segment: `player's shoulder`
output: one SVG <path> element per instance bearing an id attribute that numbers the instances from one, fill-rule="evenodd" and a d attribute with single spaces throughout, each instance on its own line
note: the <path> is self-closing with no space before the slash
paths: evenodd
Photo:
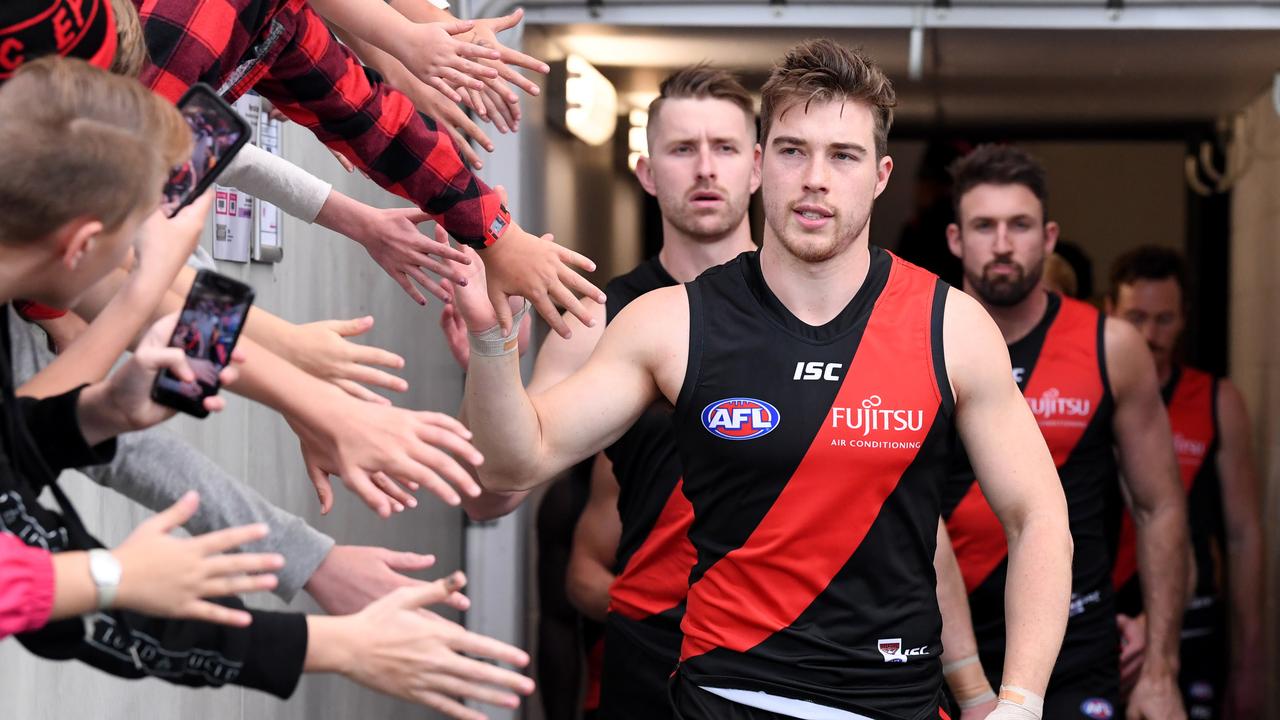
<path id="1" fill-rule="evenodd" d="M 1155 364 L 1146 340 L 1131 323 L 1123 319 L 1108 316 L 1103 318 L 1103 340 L 1107 368 L 1114 385 L 1118 372 L 1121 378 L 1138 373 L 1144 375 L 1154 372 Z"/>
<path id="2" fill-rule="evenodd" d="M 633 318 L 632 323 L 637 318 L 660 321 L 664 319 L 662 313 L 669 312 L 675 312 L 687 316 L 688 310 L 688 295 L 685 285 L 674 285 L 653 290 L 642 295 L 631 302 L 622 310 L 615 322 L 622 319 L 623 314 Z"/>
<path id="3" fill-rule="evenodd" d="M 977 300 L 962 291 L 949 287 L 944 304 L 943 335 L 945 363 L 953 386 L 960 387 L 987 382 L 992 377 L 1012 377 L 1007 345 L 999 329 L 992 318 Z"/>
<path id="4" fill-rule="evenodd" d="M 960 331 L 973 330 L 984 332 L 995 330 L 998 334 L 998 330 L 989 314 L 976 299 L 954 287 L 948 286 L 944 308 L 944 327 Z"/>
<path id="5" fill-rule="evenodd" d="M 1216 409 L 1219 417 L 1228 417 L 1236 419 L 1243 419 L 1246 426 L 1248 415 L 1247 404 L 1243 395 L 1238 386 L 1227 377 L 1216 377 L 1209 375 L 1216 383 Z"/>
<path id="6" fill-rule="evenodd" d="M 687 291 L 684 284 L 661 288 L 648 292 L 629 303 L 613 318 L 605 332 L 606 337 L 625 338 L 626 342 L 649 345 L 687 335 L 689 308 Z"/>

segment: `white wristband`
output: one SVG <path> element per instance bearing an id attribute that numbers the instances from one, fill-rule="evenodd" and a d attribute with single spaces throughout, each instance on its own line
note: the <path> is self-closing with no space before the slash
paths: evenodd
<path id="1" fill-rule="evenodd" d="M 531 306 L 530 302 L 526 299 L 520 309 L 513 315 L 510 333 L 504 336 L 500 324 L 479 333 L 468 332 L 469 344 L 472 352 L 479 355 L 489 357 L 496 357 L 508 354 L 517 350 L 521 323 Z"/>

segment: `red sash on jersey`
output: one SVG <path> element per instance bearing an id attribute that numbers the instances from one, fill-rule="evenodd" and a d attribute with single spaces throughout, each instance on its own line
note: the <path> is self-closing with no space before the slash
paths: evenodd
<path id="1" fill-rule="evenodd" d="M 1184 490 L 1189 494 L 1216 435 L 1214 399 L 1215 379 L 1211 374 L 1184 366 L 1167 408 L 1173 432 L 1175 451 Z M 1127 508 L 1123 514 L 1113 575 L 1116 588 L 1122 587 L 1133 578 L 1137 571 L 1136 550 L 1136 529 Z"/>
<path id="2" fill-rule="evenodd" d="M 1098 333 L 1099 311 L 1086 303 L 1063 297 L 1060 308 L 1047 333 L 1024 392 L 1057 467 L 1062 468 L 1074 451 L 1105 395 L 1100 361 Z M 973 593 L 1005 559 L 1008 551 L 1003 526 L 991 509 L 976 480 L 948 519 L 948 529 L 968 593 Z"/>
<path id="3" fill-rule="evenodd" d="M 776 501 L 742 546 L 732 550 L 710 568 L 690 589 L 685 623 L 697 622 L 696 637 L 687 632 L 681 652 L 682 661 L 720 647 L 743 653 L 796 621 L 853 555 L 879 515 L 882 506 L 917 455 L 919 448 L 869 449 L 831 448 L 846 430 L 834 427 L 829 415 Z M 883 406 L 922 411 L 923 423 L 919 431 L 869 434 L 867 441 L 892 440 L 896 446 L 924 440 L 942 406 L 931 345 L 931 316 L 936 276 L 894 257 L 887 283 L 876 302 L 832 406 L 859 407 L 873 395 Z M 768 589 L 752 598 L 751 613 L 745 613 L 741 591 L 745 586 Z"/>
<path id="4" fill-rule="evenodd" d="M 652 529 L 641 546 L 629 559 L 626 566 L 610 587 L 609 612 L 614 612 L 633 620 L 641 620 L 679 605 L 687 595 L 689 576 L 696 562 L 696 552 L 688 538 L 688 531 L 693 519 L 693 508 L 683 493 L 682 481 L 678 480 Z"/>

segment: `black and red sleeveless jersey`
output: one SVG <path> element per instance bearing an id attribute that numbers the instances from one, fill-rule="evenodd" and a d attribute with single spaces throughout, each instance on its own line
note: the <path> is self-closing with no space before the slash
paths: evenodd
<path id="1" fill-rule="evenodd" d="M 883 719 L 939 718 L 940 630 L 933 565 L 941 490 L 954 441 L 953 400 L 942 356 L 942 315 L 948 287 L 935 276 L 873 246 L 868 276 L 850 303 L 831 321 L 817 328 L 798 320 L 765 285 L 757 253 L 746 253 L 687 284 L 690 324 L 688 364 L 674 419 L 684 478 L 684 491 L 696 511 L 689 535 L 698 554 L 682 626 L 681 679 L 700 686 L 763 692 Z"/>
<path id="2" fill-rule="evenodd" d="M 656 720 L 672 716 L 666 692 L 667 680 L 677 664 L 681 640 L 680 623 L 695 556 L 687 534 L 693 511 L 681 490 L 681 473 L 671 421 L 671 406 L 664 401 L 649 408 L 619 440 L 605 451 L 619 485 L 618 507 L 621 530 L 607 619 L 600 702 L 601 716 L 613 720 Z M 649 291 L 678 284 L 661 265 L 656 256 L 606 285 L 606 319 L 608 323 L 631 301 Z"/>
<path id="3" fill-rule="evenodd" d="M 1219 478 L 1215 461 L 1219 441 L 1216 408 L 1218 382 L 1212 375 L 1189 367 L 1178 367 L 1162 392 L 1171 422 L 1175 450 L 1182 482 L 1188 497 L 1189 530 L 1196 566 L 1195 597 L 1206 601 L 1222 594 L 1225 567 L 1225 527 Z M 1137 571 L 1135 526 L 1127 510 L 1121 508 L 1122 517 L 1113 578 L 1117 589 L 1119 611 L 1135 616 L 1142 612 L 1143 603 Z"/>
<path id="4" fill-rule="evenodd" d="M 1117 647 L 1114 614 L 1114 591 L 1110 580 L 1111 552 L 1108 511 L 1120 488 L 1112 425 L 1114 406 L 1105 365 L 1104 315 L 1086 303 L 1050 294 L 1045 316 L 1029 335 L 1009 346 L 1014 376 L 1034 415 L 1058 469 L 1067 502 L 1074 547 L 1072 597 L 1066 634 L 1053 677 L 1058 679 L 1116 657 Z M 996 678 L 1002 670 L 1005 641 L 1004 601 L 1008 556 L 1005 532 L 982 493 L 965 453 L 958 453 L 944 497 L 944 515 L 969 596 L 972 617 L 984 668 Z"/>

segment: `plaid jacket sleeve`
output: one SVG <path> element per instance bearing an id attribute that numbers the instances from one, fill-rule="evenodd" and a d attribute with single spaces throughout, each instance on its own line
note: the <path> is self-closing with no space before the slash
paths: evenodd
<path id="1" fill-rule="evenodd" d="M 495 192 L 474 175 L 461 158 L 449 134 L 437 130 L 435 123 L 417 112 L 407 97 L 367 74 L 353 54 L 333 37 L 324 23 L 307 4 L 298 9 L 296 31 L 255 88 L 292 119 L 310 129 L 322 142 L 349 158 L 383 188 L 408 199 L 435 216 L 457 241 L 480 248 L 496 242 L 511 220 Z"/>
<path id="2" fill-rule="evenodd" d="M 511 221 L 495 192 L 477 178 L 463 162 L 448 133 L 437 131 L 434 122 L 417 113 L 408 98 L 368 75 L 351 52 L 335 40 L 317 14 L 302 0 L 133 0 L 138 3 L 151 62 L 140 79 L 155 91 L 176 102 L 189 87 L 199 81 L 219 89 L 230 80 L 237 94 L 256 80 L 253 86 L 293 120 L 309 128 L 321 141 L 345 155 L 382 187 L 404 197 L 435 216 L 457 241 L 480 248 L 496 242 Z M 241 79 L 239 68 L 275 29 L 283 30 L 278 43 L 261 56 L 262 60 Z"/>

